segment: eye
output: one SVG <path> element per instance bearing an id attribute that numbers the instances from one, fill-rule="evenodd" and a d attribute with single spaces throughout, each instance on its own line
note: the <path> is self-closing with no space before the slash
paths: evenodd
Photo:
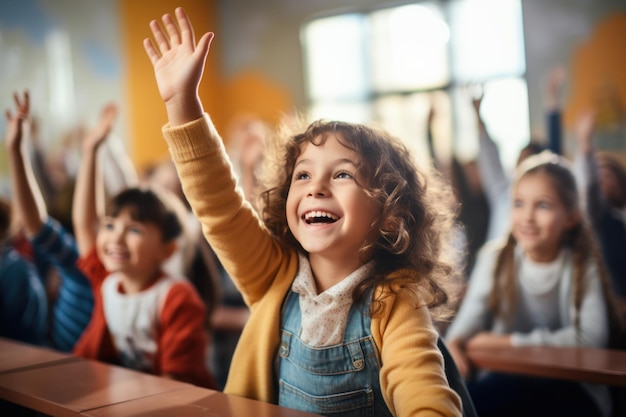
<path id="1" fill-rule="evenodd" d="M 523 206 L 523 202 L 521 200 L 517 199 L 516 198 L 513 202 L 513 207 L 516 208 L 521 208 Z"/>
<path id="2" fill-rule="evenodd" d="M 551 207 L 550 203 L 544 201 L 540 201 L 537 205 L 538 208 L 543 209 L 550 209 Z"/>
<path id="3" fill-rule="evenodd" d="M 343 179 L 353 179 L 354 177 L 355 176 L 351 173 L 347 171 L 341 171 L 336 174 L 336 178 Z"/>
<path id="4" fill-rule="evenodd" d="M 138 227 L 130 227 L 129 230 L 131 233 L 140 234 L 142 233 L 142 229 Z"/>
<path id="5" fill-rule="evenodd" d="M 109 230 L 109 231 L 114 229 L 114 225 L 112 221 L 108 220 L 106 220 L 102 222 L 101 227 L 105 230 Z"/>
<path id="6" fill-rule="evenodd" d="M 310 175 L 306 172 L 298 172 L 293 175 L 294 180 L 301 180 L 310 179 Z"/>

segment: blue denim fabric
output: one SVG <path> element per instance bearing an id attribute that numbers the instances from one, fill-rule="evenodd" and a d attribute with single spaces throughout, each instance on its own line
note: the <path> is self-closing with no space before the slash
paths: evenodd
<path id="1" fill-rule="evenodd" d="M 278 402 L 281 406 L 327 416 L 392 416 L 382 396 L 379 377 L 379 365 L 376 347 L 370 331 L 371 318 L 354 304 L 351 308 L 343 342 L 329 347 L 311 347 L 298 338 L 301 324 L 301 315 L 299 303 L 299 295 L 290 290 L 283 307 L 282 316 L 281 339 L 278 355 L 278 373 L 279 377 Z"/>

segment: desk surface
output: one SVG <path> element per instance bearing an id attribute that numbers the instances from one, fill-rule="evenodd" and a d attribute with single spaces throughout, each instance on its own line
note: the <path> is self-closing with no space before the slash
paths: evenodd
<path id="1" fill-rule="evenodd" d="M 52 364 L 78 360 L 78 358 L 69 354 L 55 351 L 53 350 L 34 346 L 18 342 L 0 338 L 0 374 L 19 370 Z"/>
<path id="2" fill-rule="evenodd" d="M 153 397 L 147 397 L 110 406 L 82 412 L 81 416 L 96 417 L 169 417 L 173 416 L 196 417 L 239 417 L 244 416 L 267 417 L 311 417 L 315 415 L 274 405 L 251 400 L 191 386 L 183 389 L 172 391 Z"/>
<path id="3" fill-rule="evenodd" d="M 262 417 L 309 417 L 314 415 L 270 404 L 225 394 L 220 392 L 197 387 L 193 385 L 147 374 L 38 347 L 0 338 L 0 399 L 5 400 L 48 415 L 59 416 L 121 417 L 134 416 L 155 417 L 176 416 L 235 417 L 251 415 Z"/>
<path id="4" fill-rule="evenodd" d="M 539 347 L 518 347 L 491 349 L 473 349 L 467 351 L 470 362 L 477 368 L 545 377 L 573 380 L 610 385 L 626 386 L 626 351 L 588 348 L 543 346 Z"/>
<path id="5" fill-rule="evenodd" d="M 168 379 L 162 378 L 90 360 L 80 359 L 72 362 L 59 363 L 48 366 L 8 373 L 0 375 L 0 397 L 11 402 L 52 415 L 64 415 L 64 413 L 79 413 L 83 411 L 144 397 L 152 396 L 177 389 L 190 387 L 191 385 Z"/>

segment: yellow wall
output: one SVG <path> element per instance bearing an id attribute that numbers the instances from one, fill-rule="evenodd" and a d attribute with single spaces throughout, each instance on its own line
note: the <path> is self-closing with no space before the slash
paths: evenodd
<path id="1" fill-rule="evenodd" d="M 167 120 L 165 109 L 157 89 L 151 64 L 143 48 L 143 39 L 152 36 L 148 25 L 151 19 L 160 19 L 164 13 L 173 13 L 176 6 L 182 6 L 191 17 L 197 39 L 204 32 L 213 30 L 216 25 L 216 15 L 213 1 L 176 0 L 128 1 L 119 1 L 120 19 L 123 29 L 125 69 L 125 81 L 127 102 L 129 111 L 128 119 L 130 136 L 129 151 L 139 171 L 152 162 L 158 161 L 167 155 L 167 148 L 161 134 L 161 127 Z M 214 118 L 219 118 L 219 113 L 212 109 L 215 100 L 211 100 L 211 93 L 217 91 L 216 62 L 218 55 L 216 50 L 212 50 L 209 56 L 203 80 L 200 89 L 200 94 L 206 109 L 212 113 Z"/>
<path id="2" fill-rule="evenodd" d="M 166 146 L 161 134 L 161 127 L 167 120 L 165 109 L 157 89 L 151 64 L 143 48 L 143 39 L 151 35 L 148 25 L 151 19 L 159 19 L 166 12 L 172 13 L 177 6 L 183 6 L 191 18 L 197 40 L 204 32 L 213 31 L 217 34 L 212 44 L 199 92 L 206 111 L 210 114 L 218 129 L 223 133 L 231 119 L 242 113 L 257 115 L 269 123 L 277 122 L 281 114 L 291 111 L 291 99 L 288 92 L 257 72 L 236 75 L 226 81 L 220 72 L 220 36 L 217 27 L 217 0 L 196 1 L 192 0 L 177 0 L 127 1 L 119 0 L 120 19 L 123 30 L 122 37 L 125 41 L 124 48 L 126 94 L 129 112 L 128 119 L 130 136 L 129 151 L 139 171 L 151 164 L 162 159 L 168 155 Z"/>
<path id="3" fill-rule="evenodd" d="M 588 41 L 582 44 L 576 49 L 572 63 L 571 95 L 564 113 L 564 126 L 569 130 L 573 129 L 577 119 L 584 111 L 593 110 L 596 115 L 597 130 L 606 132 L 617 128 L 623 123 L 626 110 L 626 64 L 626 55 L 623 42 L 626 38 L 626 13 L 613 13 L 604 20 L 599 22 Z M 621 148 L 611 149 L 626 163 L 626 138 Z"/>

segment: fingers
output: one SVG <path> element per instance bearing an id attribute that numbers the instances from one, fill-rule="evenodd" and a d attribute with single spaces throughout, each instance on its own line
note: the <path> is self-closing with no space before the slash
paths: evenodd
<path id="1" fill-rule="evenodd" d="M 195 46 L 195 37 L 194 33 L 193 28 L 189 20 L 188 16 L 182 7 L 178 7 L 175 11 L 176 16 L 179 24 L 183 43 L 187 43 Z"/>
<path id="2" fill-rule="evenodd" d="M 181 37 L 177 26 L 170 14 L 165 14 L 162 19 L 168 35 L 169 37 L 169 43 L 171 47 L 181 44 Z"/>
<path id="3" fill-rule="evenodd" d="M 143 42 L 144 49 L 153 66 L 155 65 L 161 56 L 159 52 L 156 49 L 153 43 L 152 39 L 146 38 Z"/>
<path id="4" fill-rule="evenodd" d="M 13 95 L 14 100 L 16 109 L 18 113 L 20 113 L 23 115 L 27 115 L 29 111 L 30 99 L 28 90 L 24 90 L 23 97 L 20 99 L 18 92 L 14 92 Z"/>
<path id="5" fill-rule="evenodd" d="M 167 52 L 170 48 L 170 44 L 167 38 L 163 32 L 161 27 L 158 21 L 153 20 L 150 22 L 150 26 L 154 38 L 158 47 L 158 52 L 162 55 Z"/>
<path id="6" fill-rule="evenodd" d="M 203 35 L 199 41 L 197 46 L 196 47 L 196 51 L 193 53 L 197 53 L 201 55 L 204 61 L 206 60 L 214 34 L 212 32 L 208 32 Z"/>

